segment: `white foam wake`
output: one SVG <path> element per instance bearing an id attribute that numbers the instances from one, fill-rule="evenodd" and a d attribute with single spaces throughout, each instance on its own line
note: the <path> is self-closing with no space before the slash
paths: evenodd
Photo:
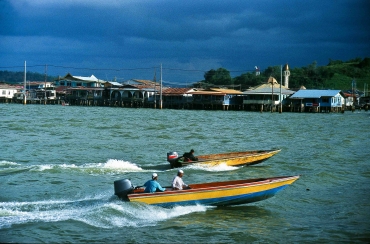
<path id="1" fill-rule="evenodd" d="M 100 228 L 108 228 L 125 227 L 129 226 L 134 227 L 151 226 L 155 225 L 159 222 L 191 213 L 196 212 L 203 212 L 212 207 L 208 207 L 199 205 L 193 206 L 181 206 L 169 209 L 159 207 L 140 203 L 123 202 L 114 198 L 113 200 L 106 196 L 99 198 L 87 198 L 76 200 L 55 200 L 28 202 L 0 202 L 0 229 L 9 228 L 13 225 L 20 224 L 30 224 L 40 222 L 55 222 L 71 220 L 79 221 L 92 226 Z"/>
<path id="2" fill-rule="evenodd" d="M 36 171 L 59 170 L 68 170 L 85 171 L 89 173 L 106 173 L 115 172 L 119 173 L 128 172 L 138 172 L 144 170 L 132 162 L 122 160 L 114 159 L 109 159 L 103 163 L 88 163 L 79 165 L 73 164 L 51 164 L 37 165 L 32 168 L 32 171 Z"/>

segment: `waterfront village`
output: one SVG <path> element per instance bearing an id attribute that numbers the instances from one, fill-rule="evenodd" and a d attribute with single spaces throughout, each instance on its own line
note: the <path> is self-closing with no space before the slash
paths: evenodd
<path id="1" fill-rule="evenodd" d="M 121 83 L 101 80 L 93 75 L 89 77 L 75 76 L 69 73 L 53 82 L 24 82 L 25 86 L 19 85 L 0 84 L 0 103 L 46 104 L 80 106 L 104 106 L 144 108 L 224 110 L 264 111 L 295 112 L 343 112 L 347 110 L 363 109 L 367 111 L 370 106 L 370 97 L 365 94 L 361 96 L 355 92 L 344 92 L 340 90 L 309 90 L 303 86 L 299 88 L 289 88 L 289 79 L 290 73 L 288 65 L 284 65 L 280 85 L 274 77 L 269 77 L 264 84 L 241 91 L 219 87 L 203 89 L 199 88 L 177 88 L 162 86 L 162 83 L 148 80 L 131 79 Z"/>

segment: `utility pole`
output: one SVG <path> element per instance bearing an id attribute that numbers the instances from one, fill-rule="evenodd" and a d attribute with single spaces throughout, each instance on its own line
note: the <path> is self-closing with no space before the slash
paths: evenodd
<path id="1" fill-rule="evenodd" d="M 161 62 L 160 71 L 161 69 L 160 74 L 160 109 L 162 109 L 162 64 Z"/>
<path id="2" fill-rule="evenodd" d="M 27 101 L 26 96 L 26 60 L 24 63 L 24 91 L 23 96 L 24 94 L 23 99 L 23 103 L 25 106 L 27 102 L 26 99 Z"/>
<path id="3" fill-rule="evenodd" d="M 281 73 L 280 88 L 280 97 L 279 101 L 280 99 L 280 104 L 279 113 L 282 113 L 282 99 L 283 101 L 282 96 L 282 70 L 283 66 L 281 64 L 280 69 Z"/>
<path id="4" fill-rule="evenodd" d="M 44 105 L 46 105 L 47 96 L 46 89 L 47 75 L 47 65 L 45 65 L 45 75 L 44 90 Z"/>
<path id="5" fill-rule="evenodd" d="M 271 80 L 272 90 L 271 105 L 271 113 L 273 113 L 273 109 L 274 101 L 273 99 L 274 95 L 273 86 L 274 88 L 274 79 L 272 78 Z"/>
<path id="6" fill-rule="evenodd" d="M 155 71 L 154 76 L 154 109 L 156 109 L 156 85 L 157 87 L 156 82 L 157 84 L 156 79 L 156 70 L 153 71 Z"/>
<path id="7" fill-rule="evenodd" d="M 354 78 L 352 81 L 352 112 L 356 111 L 355 110 L 355 92 L 356 82 Z"/>

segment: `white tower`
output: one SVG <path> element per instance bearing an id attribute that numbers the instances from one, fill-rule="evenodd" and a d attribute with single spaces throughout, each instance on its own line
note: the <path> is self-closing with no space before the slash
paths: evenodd
<path id="1" fill-rule="evenodd" d="M 284 86 L 287 88 L 289 88 L 289 79 L 290 73 L 288 64 L 286 64 L 283 69 L 284 73 Z"/>
<path id="2" fill-rule="evenodd" d="M 258 66 L 255 66 L 255 72 L 256 76 L 259 76 L 260 74 L 260 70 Z"/>

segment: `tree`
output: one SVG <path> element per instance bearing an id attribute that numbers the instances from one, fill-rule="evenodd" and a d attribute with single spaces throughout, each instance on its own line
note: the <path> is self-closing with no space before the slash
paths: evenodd
<path id="1" fill-rule="evenodd" d="M 248 73 L 250 72 L 242 74 L 241 75 L 234 78 L 233 79 L 233 83 L 236 84 L 241 84 L 243 90 L 244 89 L 248 89 L 248 88 L 262 84 L 266 79 L 266 77 L 262 75 L 258 75 L 257 77 L 254 73 Z"/>
<path id="2" fill-rule="evenodd" d="M 370 58 L 365 58 L 357 65 L 361 68 L 370 68 Z"/>
<path id="3" fill-rule="evenodd" d="M 204 74 L 204 78 L 206 83 L 213 83 L 213 77 L 215 77 L 216 71 L 213 69 L 210 70 Z"/>
<path id="4" fill-rule="evenodd" d="M 370 58 L 365 57 L 362 61 L 359 57 L 348 61 L 334 60 L 330 59 L 328 65 L 324 66 L 318 66 L 316 60 L 304 67 L 291 69 L 291 74 L 289 78 L 289 88 L 298 88 L 304 86 L 308 89 L 347 89 L 348 81 L 356 78 L 358 87 L 363 86 L 370 78 Z M 259 85 L 266 82 L 269 77 L 272 76 L 279 80 L 281 73 L 280 66 L 270 66 L 263 70 L 258 77 L 253 72 L 244 73 L 231 79 L 230 72 L 222 68 L 216 70 L 212 69 L 204 74 L 205 81 L 200 82 L 196 85 L 203 87 L 214 87 L 218 85 L 241 84 L 242 90 Z"/>
<path id="5" fill-rule="evenodd" d="M 264 76 L 268 78 L 269 77 L 271 76 L 277 78 L 275 77 L 280 77 L 281 73 L 281 67 L 279 66 L 269 66 L 268 69 L 267 67 L 263 73 Z"/>
<path id="6" fill-rule="evenodd" d="M 205 82 L 217 85 L 227 85 L 232 83 L 232 79 L 229 71 L 223 68 L 219 68 L 216 70 L 212 69 L 204 74 Z"/>
<path id="7" fill-rule="evenodd" d="M 340 60 L 335 60 L 329 59 L 329 63 L 328 66 L 341 64 L 344 62 Z"/>

